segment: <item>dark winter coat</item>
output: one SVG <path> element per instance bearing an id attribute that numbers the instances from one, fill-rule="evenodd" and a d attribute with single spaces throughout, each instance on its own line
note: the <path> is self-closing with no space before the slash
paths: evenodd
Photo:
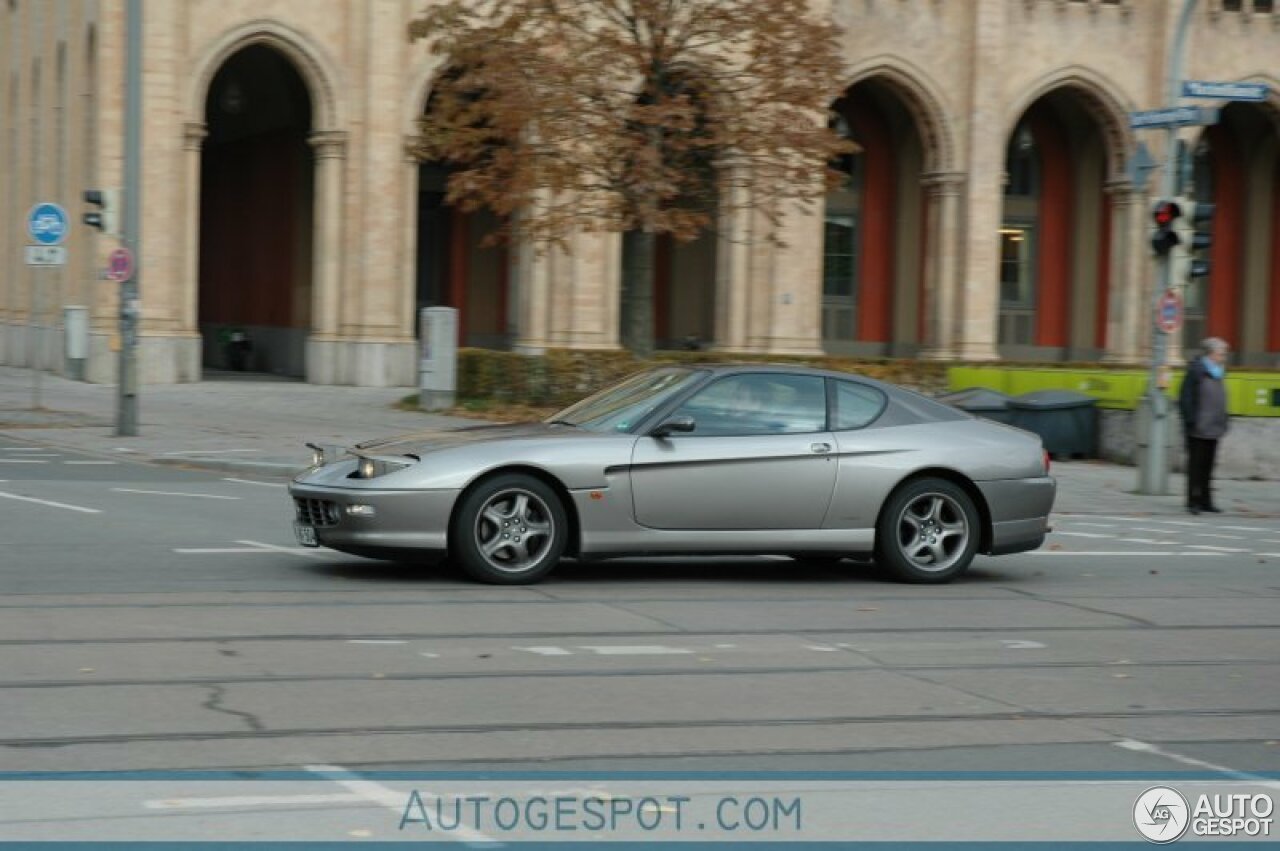
<path id="1" fill-rule="evenodd" d="M 1208 372 L 1202 359 L 1198 357 L 1189 362 L 1179 395 L 1179 405 L 1185 435 L 1208 439 L 1219 439 L 1227 432 L 1228 418 L 1224 383 L 1222 379 L 1215 379 Z"/>

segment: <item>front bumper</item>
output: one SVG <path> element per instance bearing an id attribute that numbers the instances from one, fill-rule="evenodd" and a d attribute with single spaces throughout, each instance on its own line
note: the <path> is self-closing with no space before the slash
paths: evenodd
<path id="1" fill-rule="evenodd" d="M 370 488 L 345 488 L 295 482 L 288 489 L 294 501 L 296 522 L 314 527 L 318 544 L 338 550 L 363 554 L 381 551 L 414 550 L 442 553 L 447 549 L 448 524 L 460 490 L 377 490 Z M 372 516 L 351 515 L 347 510 L 352 505 L 370 506 L 374 512 Z"/>
<path id="2" fill-rule="evenodd" d="M 989 481 L 976 483 L 988 506 L 992 521 L 992 533 L 988 555 L 999 555 L 1032 550 L 1042 545 L 1049 530 L 1049 517 L 1056 494 L 1056 482 L 1051 476 L 1033 478 Z"/>

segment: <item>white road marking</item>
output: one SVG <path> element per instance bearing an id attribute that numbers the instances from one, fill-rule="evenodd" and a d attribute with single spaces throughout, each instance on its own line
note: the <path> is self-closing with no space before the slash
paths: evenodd
<path id="1" fill-rule="evenodd" d="M 247 540 L 237 540 L 236 543 L 248 546 L 258 547 L 267 550 L 305 557 L 314 558 L 324 558 L 326 554 L 315 549 L 302 547 L 285 547 Z"/>
<path id="2" fill-rule="evenodd" d="M 404 640 L 399 640 L 353 639 L 346 642 L 350 644 L 369 645 L 402 645 L 408 642 Z"/>
<path id="3" fill-rule="evenodd" d="M 1157 518 L 1147 518 L 1147 522 L 1157 522 L 1175 525 L 1193 527 L 1203 527 L 1204 524 L 1190 521 L 1168 520 L 1164 520 Z"/>
<path id="4" fill-rule="evenodd" d="M 1280 789 L 1280 781 L 1274 780 L 1267 777 L 1212 763 L 1165 750 L 1155 745 L 1135 740 L 1126 739 L 1111 743 L 1117 747 L 1135 752 L 1150 753 L 1182 764 L 1215 771 L 1238 779 L 1251 781 L 1270 788 Z"/>
<path id="5" fill-rule="evenodd" d="M 363 779 L 358 775 L 339 766 L 327 765 L 309 765 L 304 768 L 313 773 L 326 775 L 340 786 L 368 801 L 384 807 L 399 815 L 404 816 L 409 799 L 407 795 L 371 780 Z M 502 845 L 498 841 L 479 831 L 460 825 L 449 831 L 450 836 L 459 838 L 469 845 Z M 424 805 L 422 812 L 428 820 L 437 797 L 418 790 L 418 794 Z M 437 828 L 436 824 L 428 824 L 434 833 Z"/>
<path id="6" fill-rule="evenodd" d="M 93 514 L 102 513 L 99 509 L 95 509 L 33 498 L 5 492 L 0 492 L 0 497 L 74 511 Z"/>
<path id="7" fill-rule="evenodd" d="M 1174 531 L 1166 528 L 1133 527 L 1131 527 L 1132 531 L 1146 532 L 1160 534 L 1169 534 Z"/>
<path id="8" fill-rule="evenodd" d="M 134 453 L 138 451 L 131 448 L 121 447 L 115 447 L 114 451 L 126 453 Z"/>
<path id="9" fill-rule="evenodd" d="M 272 487 L 286 487 L 286 484 L 275 482 L 266 482 L 236 478 L 224 477 L 224 479 L 222 480 L 237 483 L 248 484 Z"/>
<path id="10" fill-rule="evenodd" d="M 1045 644 L 1036 641 L 1028 640 L 1001 640 L 1001 644 L 1008 649 L 1042 649 L 1047 648 Z"/>
<path id="11" fill-rule="evenodd" d="M 69 460 L 64 462 L 65 464 L 72 465 L 117 465 L 117 462 L 102 460 Z"/>
<path id="12" fill-rule="evenodd" d="M 1087 522 L 1067 521 L 1071 523 L 1071 525 L 1076 526 L 1107 528 L 1115 528 L 1115 524 Z"/>
<path id="13" fill-rule="evenodd" d="M 1212 557 L 1217 556 L 1227 556 L 1225 552 L 1185 552 L 1163 551 L 1073 551 L 1061 550 L 1057 551 L 1045 550 L 1028 551 L 1027 555 L 1040 556 L 1063 556 L 1148 557 L 1198 556 Z"/>
<path id="14" fill-rule="evenodd" d="M 288 806 L 333 803 L 357 803 L 365 800 L 360 794 L 347 793 L 279 795 L 247 796 L 233 796 L 213 798 L 180 798 L 149 800 L 143 802 L 142 806 L 147 809 L 160 810 L 187 809 L 208 809 L 265 806 Z"/>
<path id="15" fill-rule="evenodd" d="M 514 646 L 510 649 L 532 653 L 544 656 L 561 656 L 572 655 L 572 651 L 559 646 Z"/>
<path id="16" fill-rule="evenodd" d="M 1230 526 L 1225 525 L 1219 526 L 1217 528 L 1235 531 L 1258 532 L 1268 532 L 1271 530 L 1264 528 L 1254 527 Z"/>
<path id="17" fill-rule="evenodd" d="M 61 457 L 61 453 L 33 452 L 23 454 L 22 458 L 57 458 Z"/>
<path id="18" fill-rule="evenodd" d="M 713 645 L 715 649 L 734 649 L 738 645 L 730 643 L 720 644 Z"/>
<path id="19" fill-rule="evenodd" d="M 47 452 L 47 449 L 43 447 L 5 447 L 4 451 L 14 452 L 39 453 Z"/>
<path id="20" fill-rule="evenodd" d="M 439 658 L 439 654 L 424 651 L 419 653 L 421 656 L 429 658 Z"/>
<path id="21" fill-rule="evenodd" d="M 13 458 L 0 458 L 0 463 L 7 464 L 46 464 L 49 462 L 45 460 L 38 460 L 26 458 L 17 459 Z"/>
<path id="22" fill-rule="evenodd" d="M 1226 535 L 1210 533 L 1194 533 L 1196 537 L 1206 537 L 1218 539 L 1238 540 L 1242 540 L 1244 536 L 1236 535 Z"/>
<path id="23" fill-rule="evenodd" d="M 265 554 L 273 551 L 255 547 L 219 547 L 217 548 L 174 548 L 173 552 L 179 554 L 243 554 L 248 553 Z"/>
<path id="24" fill-rule="evenodd" d="M 208 494 L 203 494 L 180 492 L 171 492 L 112 487 L 110 490 L 117 492 L 156 495 L 219 499 L 226 500 L 237 500 L 242 499 L 239 497 Z"/>
<path id="25" fill-rule="evenodd" d="M 1114 538 L 1117 536 L 1110 534 L 1078 532 L 1056 531 L 1052 533 L 1056 535 L 1101 539 L 1109 539 Z"/>
<path id="26" fill-rule="evenodd" d="M 1244 553 L 1249 551 L 1247 549 L 1216 546 L 1210 545 L 1187 545 L 1191 549 L 1215 551 L 1222 553 Z"/>
<path id="27" fill-rule="evenodd" d="M 604 655 L 608 656 L 615 655 L 679 655 L 694 654 L 692 650 L 661 645 L 615 645 L 595 646 L 577 645 L 580 649 L 592 651 L 598 655 Z"/>
<path id="28" fill-rule="evenodd" d="M 1177 541 L 1140 538 L 1120 538 L 1119 540 L 1123 542 L 1142 543 L 1140 544 L 1167 546 L 1172 545 L 1177 545 Z"/>
<path id="29" fill-rule="evenodd" d="M 1257 552 L 1253 554 L 1257 556 L 1280 558 L 1280 553 Z"/>
<path id="30" fill-rule="evenodd" d="M 804 645 L 805 649 L 821 652 L 839 652 L 839 648 L 837 647 L 825 645 Z"/>
<path id="31" fill-rule="evenodd" d="M 263 450 L 257 449 L 224 449 L 222 450 L 195 450 L 173 451 L 161 453 L 168 456 L 177 455 L 197 455 L 216 454 L 239 453 L 249 453 L 260 452 Z"/>

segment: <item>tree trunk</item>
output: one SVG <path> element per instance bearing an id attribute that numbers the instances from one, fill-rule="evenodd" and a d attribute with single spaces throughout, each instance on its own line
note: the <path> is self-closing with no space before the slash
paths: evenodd
<path id="1" fill-rule="evenodd" d="M 623 345 L 639 359 L 648 359 L 654 352 L 654 256 L 656 237 L 654 232 L 645 229 L 624 233 L 624 254 L 622 292 L 621 338 Z"/>

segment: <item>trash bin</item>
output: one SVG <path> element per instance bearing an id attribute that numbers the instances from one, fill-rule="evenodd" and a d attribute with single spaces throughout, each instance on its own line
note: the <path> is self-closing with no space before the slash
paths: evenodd
<path id="1" fill-rule="evenodd" d="M 1012 413 L 1009 408 L 1010 396 L 999 391 L 981 387 L 971 387 L 939 397 L 939 401 L 977 416 L 1008 424 L 1012 424 Z"/>
<path id="2" fill-rule="evenodd" d="M 1011 424 L 1039 435 L 1051 456 L 1066 458 L 1074 457 L 1085 458 L 1096 457 L 1098 442 L 1098 414 L 1095 397 L 1070 391 L 1058 390 L 1042 390 L 1023 394 L 1010 399 L 1008 403 L 1012 417 Z"/>

